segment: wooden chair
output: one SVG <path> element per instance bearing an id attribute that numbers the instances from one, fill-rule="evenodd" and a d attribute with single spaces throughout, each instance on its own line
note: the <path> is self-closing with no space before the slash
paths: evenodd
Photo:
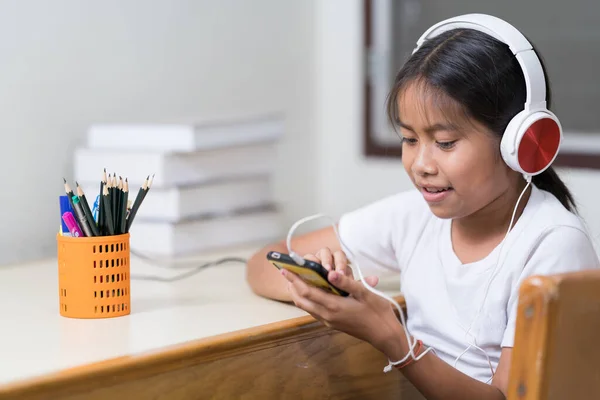
<path id="1" fill-rule="evenodd" d="M 525 280 L 520 288 L 520 292 L 515 339 L 509 384 L 508 400 L 580 400 L 600 399 L 600 270 L 585 271 L 549 276 L 533 276 Z"/>

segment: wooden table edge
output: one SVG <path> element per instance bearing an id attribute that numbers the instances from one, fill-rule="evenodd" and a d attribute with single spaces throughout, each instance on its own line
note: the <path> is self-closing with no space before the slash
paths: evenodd
<path id="1" fill-rule="evenodd" d="M 14 398 L 39 395 L 43 393 L 86 391 L 109 380 L 112 386 L 125 381 L 137 379 L 212 361 L 218 358 L 225 358 L 251 352 L 270 347 L 285 345 L 292 341 L 301 341 L 330 333 L 332 330 L 310 316 L 302 316 L 263 325 L 181 343 L 133 355 L 123 356 L 71 368 L 31 378 L 14 381 L 0 386 L 0 398 Z M 395 296 L 396 301 L 404 308 L 404 300 L 402 296 Z"/>

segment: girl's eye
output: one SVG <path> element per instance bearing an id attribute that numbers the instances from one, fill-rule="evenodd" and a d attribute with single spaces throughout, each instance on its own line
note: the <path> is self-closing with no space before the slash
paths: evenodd
<path id="1" fill-rule="evenodd" d="M 456 140 L 452 141 L 444 142 L 437 142 L 438 145 L 441 149 L 446 150 L 451 149 L 454 145 L 456 142 Z"/>
<path id="2" fill-rule="evenodd" d="M 410 138 L 402 137 L 402 142 L 410 145 L 414 144 L 418 141 L 416 139 L 412 138 Z"/>

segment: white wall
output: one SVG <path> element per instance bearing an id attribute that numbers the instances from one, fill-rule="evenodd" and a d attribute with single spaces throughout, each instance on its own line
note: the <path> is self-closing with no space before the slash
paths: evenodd
<path id="1" fill-rule="evenodd" d="M 317 148 L 320 153 L 318 203 L 321 211 L 337 217 L 343 212 L 387 195 L 410 187 L 410 182 L 399 159 L 367 159 L 363 154 L 363 82 L 364 64 L 362 14 L 362 0 L 328 0 L 317 2 L 316 45 L 317 83 L 316 128 Z"/>
<path id="2" fill-rule="evenodd" d="M 579 213 L 585 222 L 594 241 L 598 251 L 600 251 L 600 209 L 598 206 L 598 199 L 600 195 L 600 171 L 596 170 L 577 169 L 569 168 L 557 168 L 558 173 L 571 191 L 576 201 Z"/>
<path id="3" fill-rule="evenodd" d="M 55 236 L 59 225 L 58 196 L 63 193 L 62 177 L 72 178 L 72 149 L 83 141 L 86 126 L 97 121 L 121 121 L 176 117 L 205 116 L 282 110 L 287 113 L 287 134 L 281 146 L 282 169 L 278 173 L 276 195 L 285 207 L 287 221 L 315 210 L 315 196 L 298 196 L 284 189 L 286 182 L 293 181 L 299 192 L 308 192 L 314 185 L 316 167 L 283 156 L 293 150 L 305 153 L 313 148 L 312 126 L 314 5 L 313 1 L 243 0 L 157 0 L 153 1 L 133 0 L 76 1 L 13 0 L 0 2 L 0 128 L 3 144 L 0 148 L 0 167 L 3 187 L 0 199 L 0 264 L 55 255 Z"/>

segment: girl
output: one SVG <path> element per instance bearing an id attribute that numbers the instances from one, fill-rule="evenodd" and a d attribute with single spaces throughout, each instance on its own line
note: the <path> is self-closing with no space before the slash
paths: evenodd
<path id="1" fill-rule="evenodd" d="M 399 127 L 403 142 L 402 163 L 416 189 L 390 196 L 342 216 L 338 226 L 344 249 L 350 248 L 363 272 L 376 273 L 388 267 L 400 272 L 402 291 L 406 299 L 408 337 L 387 301 L 368 290 L 361 281 L 356 281 L 333 228 L 325 228 L 296 238 L 290 247 L 305 258 L 322 263 L 329 271 L 329 281 L 349 293 L 350 297 L 338 297 L 307 285 L 291 272 L 281 274 L 264 259 L 269 250 L 288 252 L 284 242 L 265 247 L 248 262 L 247 281 L 258 295 L 292 302 L 328 325 L 370 343 L 392 361 L 406 359 L 411 343 L 418 338 L 424 345 L 412 349 L 417 361 L 411 356 L 396 367 L 429 399 L 503 399 L 506 393 L 515 326 L 519 286 L 526 277 L 536 274 L 554 274 L 600 266 L 596 253 L 575 210 L 572 195 L 551 167 L 534 177 L 531 184 L 503 161 L 500 151 L 501 138 L 510 120 L 523 109 L 527 92 L 523 69 L 506 44 L 479 30 L 457 28 L 440 34 L 426 41 L 409 59 L 398 74 L 388 100 L 388 113 L 391 121 Z M 364 279 L 371 287 L 378 283 L 375 275 Z M 545 101 L 550 104 L 549 90 Z"/>

